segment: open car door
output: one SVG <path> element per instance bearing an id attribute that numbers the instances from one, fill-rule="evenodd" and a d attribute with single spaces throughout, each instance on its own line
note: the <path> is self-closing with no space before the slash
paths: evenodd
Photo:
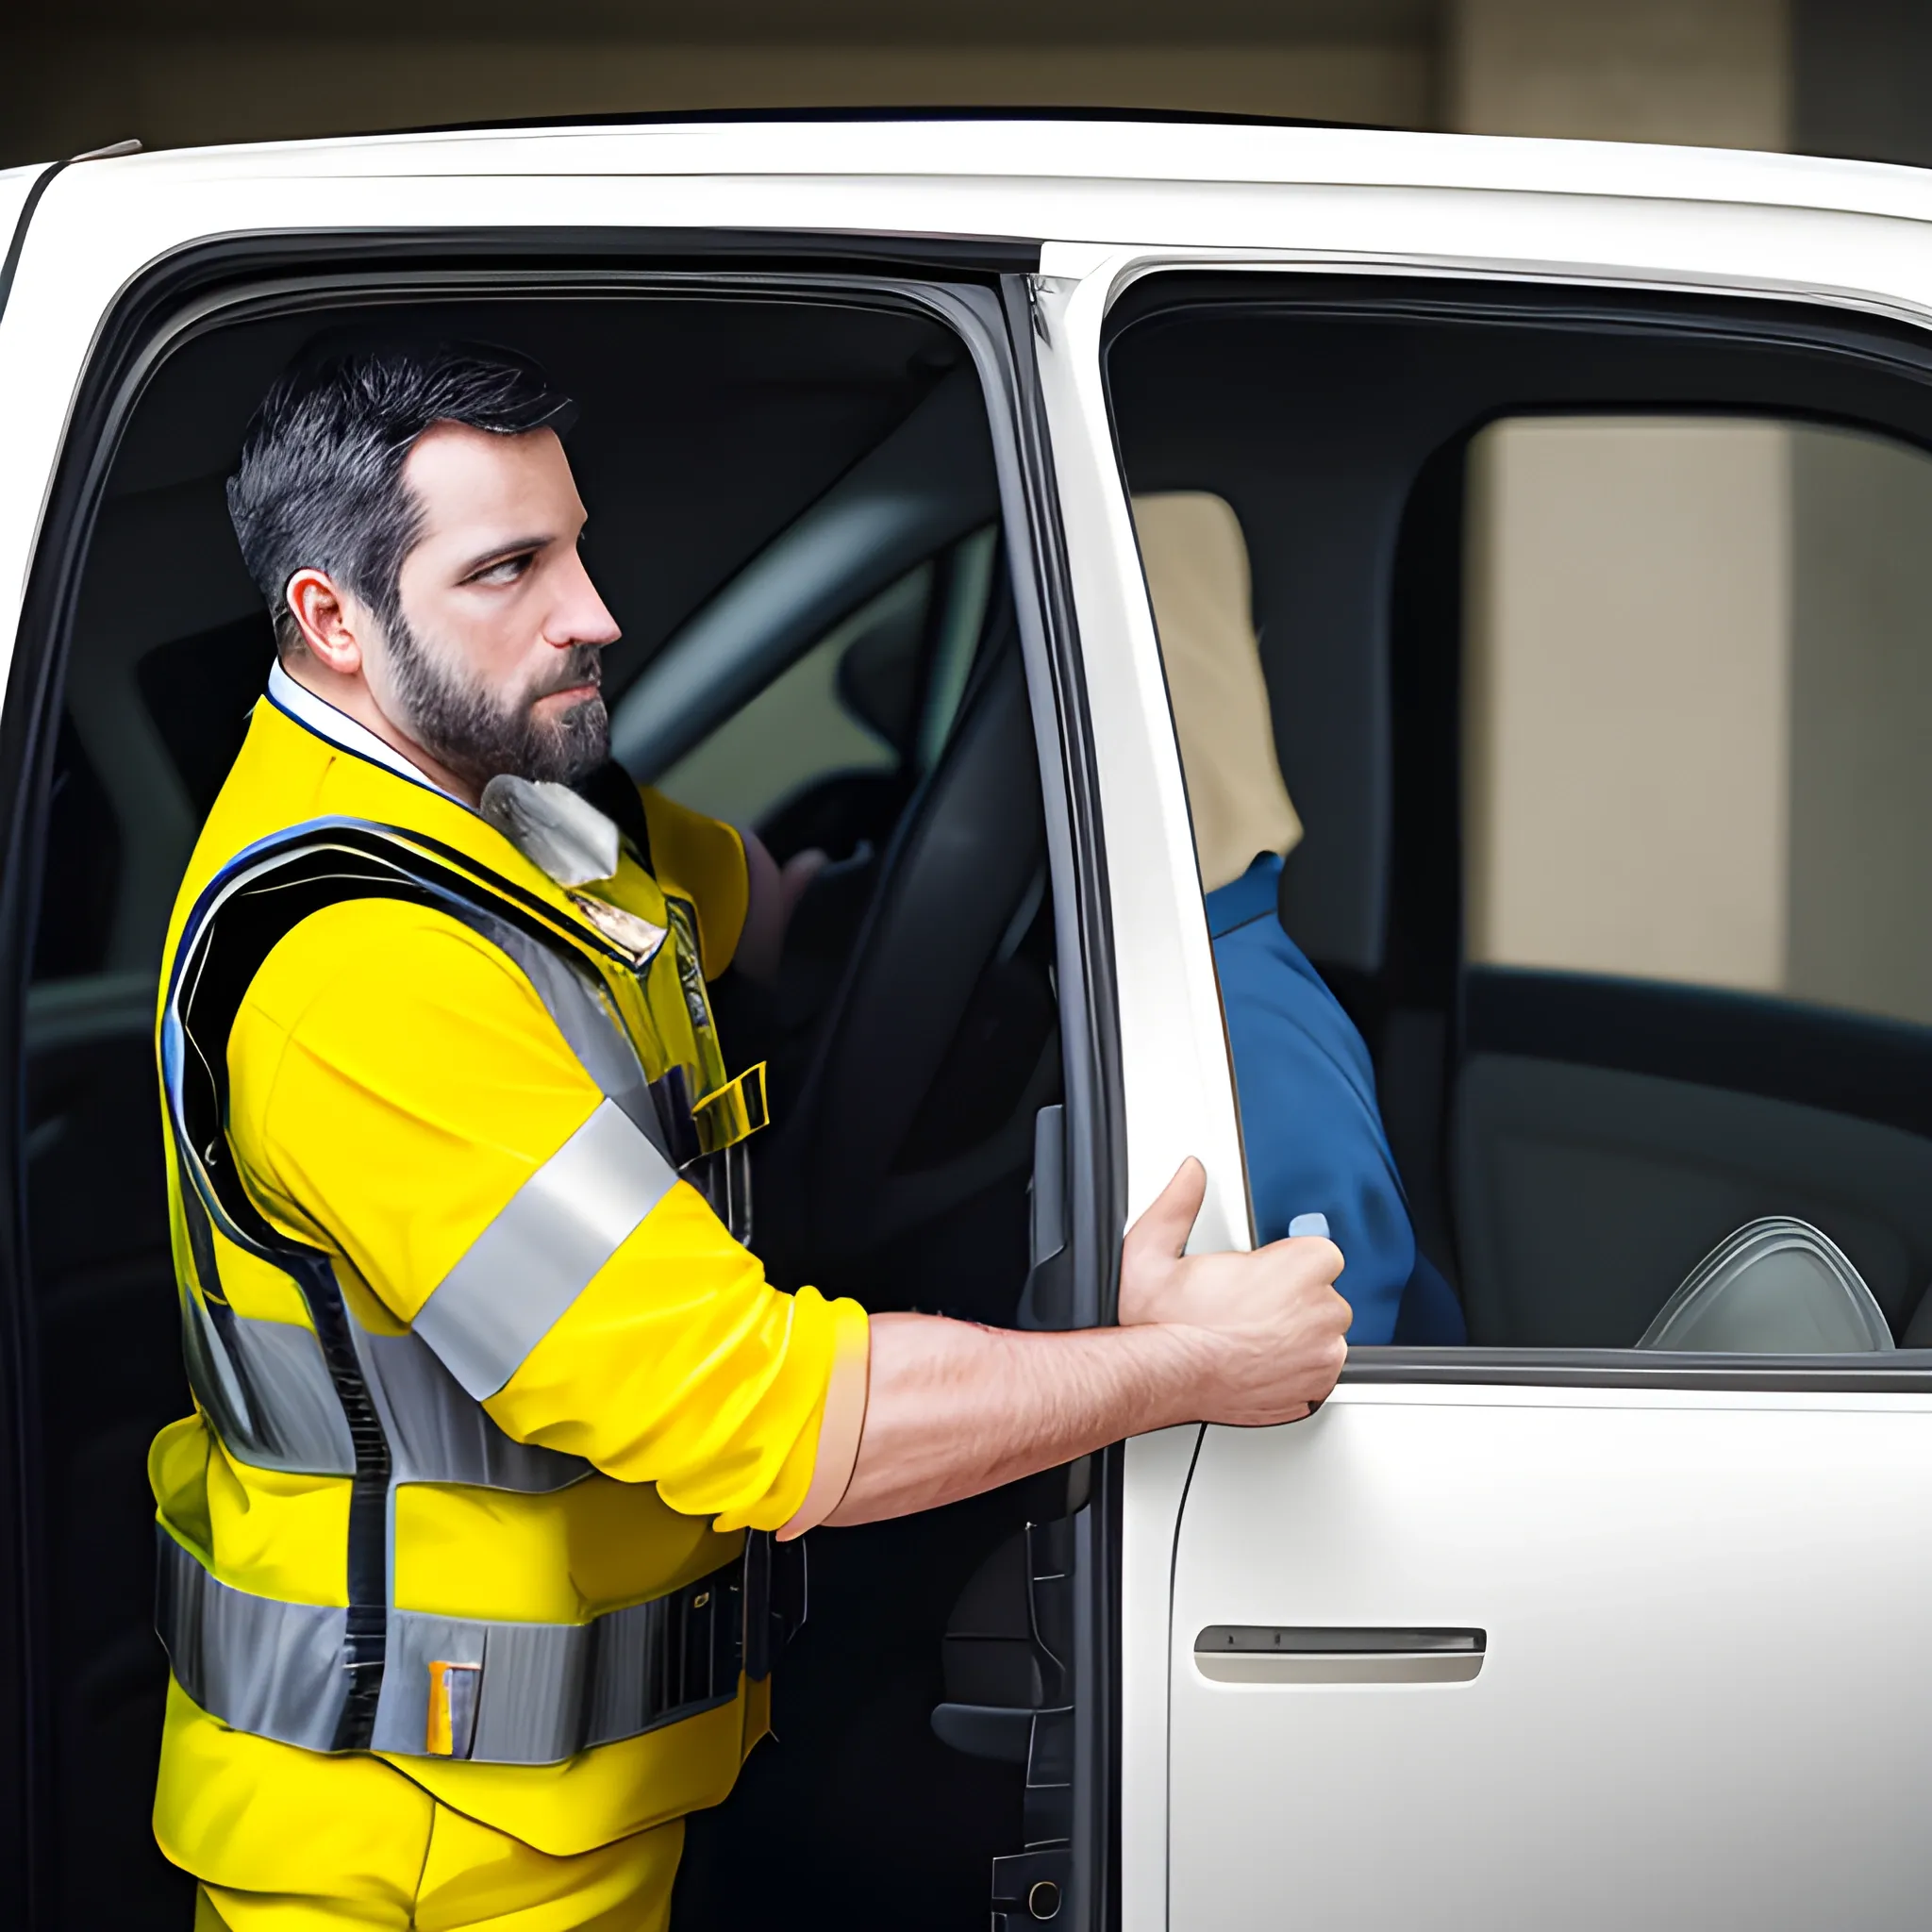
<path id="1" fill-rule="evenodd" d="M 1932 1259 L 1918 1228 L 1932 1131 L 1913 1095 L 1932 1018 L 1932 951 L 1909 905 L 1914 866 L 1885 870 L 1904 824 L 1924 838 L 1907 723 L 1926 665 L 1932 284 L 1907 291 L 1866 224 L 1816 218 L 1833 280 L 1915 320 L 1863 332 L 1839 308 L 1790 301 L 1805 249 L 1732 211 L 1572 200 L 1560 223 L 1532 196 L 1470 196 L 1457 214 L 1398 193 L 1353 204 L 1349 255 L 1428 262 L 1430 278 L 1317 283 L 1322 266 L 1051 247 L 1042 255 L 1041 358 L 1070 540 L 1108 825 L 1133 1211 L 1193 1152 L 1212 1176 L 1198 1246 L 1246 1239 L 1234 1100 L 1159 654 L 1135 547 L 1128 490 L 1215 490 L 1244 520 L 1282 766 L 1309 826 L 1311 868 L 1281 913 L 1343 938 L 1309 950 L 1369 1037 L 1420 1237 L 1459 1287 L 1471 1347 L 1360 1350 L 1318 1414 L 1279 1429 L 1177 1431 L 1129 1445 L 1123 1519 L 1123 1886 L 1129 1927 L 1365 1926 L 1889 1925 L 1916 1918 L 1932 1872 L 1918 1819 L 1932 1690 L 1913 1660 L 1929 1561 L 1917 1529 L 1932 1498 L 1932 1366 L 1911 1320 Z M 1739 1223 L 1780 1211 L 1819 1225 L 1870 1280 L 1873 1333 L 1857 1350 L 1806 1354 L 1804 1337 L 1636 1346 L 1698 1257 Z M 1492 870 L 1570 815 L 1621 839 L 1567 855 L 1587 902 L 1644 837 L 1630 908 L 1563 948 L 1496 922 Z M 1601 682 L 1657 641 L 1635 625 L 1565 675 L 1561 626 L 1521 641 L 1523 528 L 1544 591 L 1569 567 L 1568 626 L 1599 641 L 1603 609 L 1663 611 L 1665 692 Z M 1774 939 L 1760 971 L 1673 954 L 1737 913 L 1738 850 L 1764 846 Z M 1485 423 L 1562 408 L 1575 460 L 1507 501 Z M 1670 458 L 1626 491 L 1625 523 L 1595 516 L 1613 458 L 1586 435 L 1612 414 L 1620 437 L 1665 416 Z M 1313 191 L 1257 218 L 1257 246 L 1336 246 L 1333 205 Z M 1714 722 L 1697 786 L 1642 735 L 1702 701 Z M 1352 784 L 1363 919 L 1328 916 Z M 1870 935 L 1831 967 L 1806 964 L 1811 904 Z M 1677 866 L 1690 878 L 1651 955 L 1617 954 Z M 1611 544 L 1657 525 L 1680 548 L 1681 582 Z M 1774 254 L 1786 300 L 1657 296 L 1658 283 L 1768 287 Z M 1352 748 L 1303 794 L 1294 748 L 1313 737 Z M 1776 781 L 1747 797 L 1721 757 L 1756 743 Z M 1885 448 L 1863 465 L 1808 443 L 1820 425 Z M 1805 896 L 1808 851 L 1828 836 L 1837 899 Z M 1625 263 L 1558 297 L 1555 259 Z M 1467 347 L 1491 388 L 1446 393 L 1444 370 Z M 1149 424 L 1154 366 L 1178 386 L 1168 427 Z M 1131 362 L 1128 311 L 1166 343 Z M 1415 1075 L 1420 1037 L 1434 1041 L 1433 1086 Z M 1607 707 L 1620 756 L 1592 757 Z M 1757 623 L 1764 653 L 1721 658 Z"/>

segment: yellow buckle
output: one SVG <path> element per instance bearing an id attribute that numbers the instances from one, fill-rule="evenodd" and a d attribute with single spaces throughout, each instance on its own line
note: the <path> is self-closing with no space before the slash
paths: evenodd
<path id="1" fill-rule="evenodd" d="M 770 1123 L 766 1088 L 766 1063 L 759 1062 L 693 1104 L 692 1114 L 701 1151 L 709 1155 L 736 1144 Z"/>

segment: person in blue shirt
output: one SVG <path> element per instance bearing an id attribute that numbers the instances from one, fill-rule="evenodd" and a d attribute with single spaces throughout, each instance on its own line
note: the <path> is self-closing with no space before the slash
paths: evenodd
<path id="1" fill-rule="evenodd" d="M 1459 1343 L 1467 1338 L 1455 1292 L 1417 1247 L 1403 1187 L 1380 1116 L 1370 1053 L 1357 1029 L 1280 922 L 1277 907 L 1283 863 L 1302 831 L 1279 768 L 1252 619 L 1246 545 L 1231 507 L 1201 491 L 1136 496 L 1134 509 L 1183 761 L 1234 1073 L 1256 1241 L 1266 1242 L 1294 1233 L 1326 1232 L 1342 1251 L 1346 1268 L 1337 1286 L 1354 1309 L 1349 1344 Z"/>
<path id="2" fill-rule="evenodd" d="M 1394 1341 L 1459 1342 L 1465 1339 L 1455 1293 L 1416 1245 L 1404 1191 L 1381 1121 L 1368 1049 L 1357 1028 L 1281 924 L 1276 910 L 1282 856 L 1263 852 L 1239 878 L 1207 893 L 1206 904 L 1236 1079 L 1257 1242 L 1321 1228 L 1293 1225 L 1306 1215 L 1320 1214 L 1347 1261 L 1339 1288 L 1356 1311 L 1349 1337 L 1352 1347 Z"/>

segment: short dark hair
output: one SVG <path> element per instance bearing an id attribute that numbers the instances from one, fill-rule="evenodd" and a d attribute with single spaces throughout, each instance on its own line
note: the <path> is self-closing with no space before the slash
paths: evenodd
<path id="1" fill-rule="evenodd" d="M 227 505 L 246 567 L 269 606 L 280 652 L 292 650 L 300 637 L 284 593 L 291 577 L 305 567 L 325 571 L 392 626 L 400 609 L 399 573 L 421 529 L 421 508 L 403 483 L 409 450 L 432 425 L 444 421 L 508 436 L 544 427 L 565 430 L 575 411 L 533 361 L 514 352 L 480 344 L 396 342 L 307 356 L 291 367 L 264 397 L 245 433 L 238 469 L 226 483 Z"/>

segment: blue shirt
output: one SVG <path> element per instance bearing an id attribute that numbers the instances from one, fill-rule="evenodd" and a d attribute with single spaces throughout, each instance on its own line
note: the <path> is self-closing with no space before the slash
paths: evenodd
<path id="1" fill-rule="evenodd" d="M 1398 1312 L 1418 1257 L 1405 1195 L 1380 1118 L 1369 1052 L 1353 1023 L 1280 924 L 1276 908 L 1282 859 L 1272 854 L 1260 856 L 1241 877 L 1208 894 L 1206 904 L 1234 1065 L 1256 1237 L 1262 1243 L 1284 1237 L 1296 1215 L 1322 1213 L 1346 1264 L 1337 1286 L 1355 1310 L 1347 1339 L 1352 1346 L 1391 1343 Z"/>

